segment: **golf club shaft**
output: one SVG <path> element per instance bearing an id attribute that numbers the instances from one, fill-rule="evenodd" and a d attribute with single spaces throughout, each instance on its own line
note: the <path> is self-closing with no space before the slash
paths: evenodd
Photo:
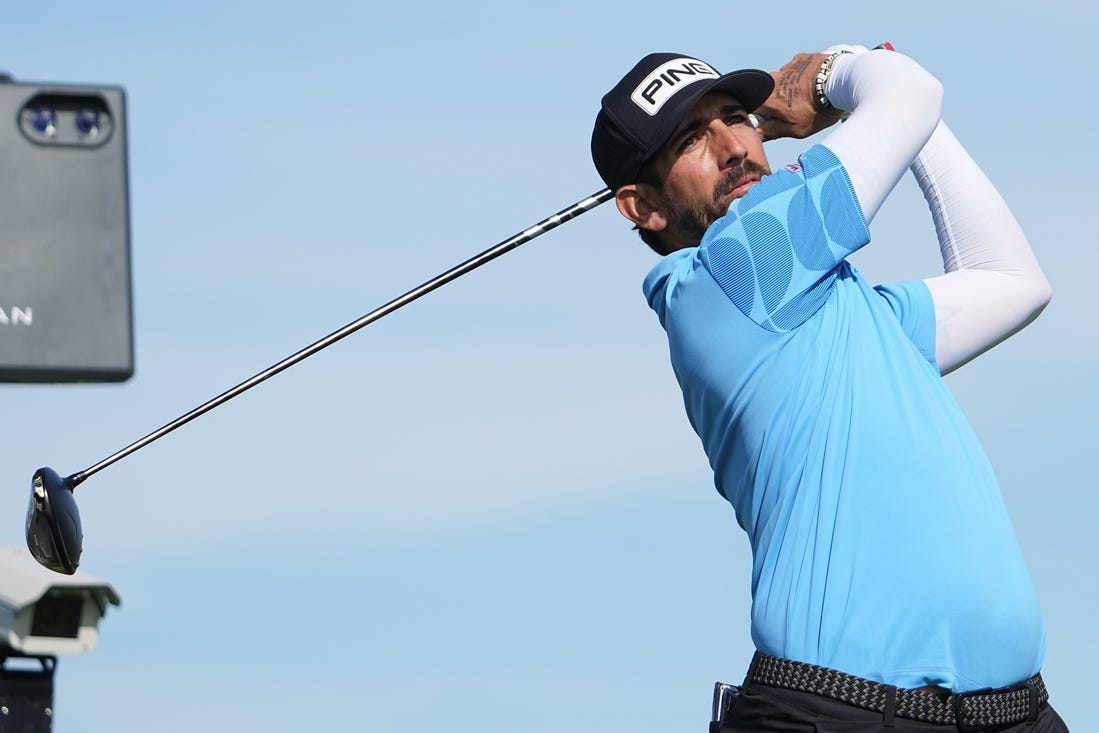
<path id="1" fill-rule="evenodd" d="M 604 189 L 570 206 L 471 258 L 400 296 L 266 369 L 88 468 L 65 479 L 71 488 L 97 472 L 293 365 L 375 321 L 449 282 L 613 198 L 613 191 Z"/>

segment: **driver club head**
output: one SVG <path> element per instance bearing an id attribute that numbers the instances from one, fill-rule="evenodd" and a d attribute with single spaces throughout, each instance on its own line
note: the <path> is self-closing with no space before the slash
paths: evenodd
<path id="1" fill-rule="evenodd" d="M 73 493 L 76 483 L 69 478 L 63 478 L 51 468 L 44 467 L 37 470 L 32 479 L 32 488 L 26 522 L 26 538 L 28 547 L 35 560 L 45 567 L 56 572 L 73 575 L 78 567 L 82 551 L 82 528 L 78 509 Z"/>

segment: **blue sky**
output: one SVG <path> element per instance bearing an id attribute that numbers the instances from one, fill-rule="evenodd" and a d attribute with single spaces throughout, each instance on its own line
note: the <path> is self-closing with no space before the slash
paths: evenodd
<path id="1" fill-rule="evenodd" d="M 83 569 L 113 584 L 124 602 L 103 620 L 96 650 L 59 660 L 55 731 L 348 730 L 396 731 L 438 722 L 453 731 L 702 729 L 714 680 L 739 680 L 749 660 L 747 543 L 718 494 L 682 410 L 660 327 L 640 296 L 640 281 L 655 259 L 607 205 L 412 304 L 98 474 L 77 490 L 86 533 Z M 589 159 L 588 140 L 599 98 L 644 52 L 689 52 L 719 67 L 777 68 L 796 51 L 889 40 L 937 74 L 947 90 L 944 116 L 1012 205 L 1055 288 L 1054 302 L 1033 326 L 948 379 L 995 465 L 1042 603 L 1050 643 L 1044 676 L 1067 722 L 1082 731 L 1096 641 L 1095 425 L 1097 348 L 1090 336 L 1096 250 L 1091 215 L 1097 190 L 1086 156 L 1094 145 L 1089 48 L 1097 11 L 1055 2 L 1005 10 L 995 3 L 786 3 L 774 18 L 767 7 L 704 1 L 683 9 L 667 3 L 285 3 L 89 4 L 63 1 L 7 7 L 0 35 L 0 67 L 21 80 L 123 85 L 128 95 L 137 374 L 124 385 L 0 385 L 0 481 L 6 497 L 0 544 L 20 546 L 30 475 L 41 464 L 69 474 L 90 465 L 236 383 L 436 274 L 602 187 Z M 933 229 L 916 186 L 906 179 L 883 209 L 856 264 L 875 282 L 932 275 L 938 265 Z M 767 148 L 774 164 L 789 162 L 805 144 L 780 141 Z"/>

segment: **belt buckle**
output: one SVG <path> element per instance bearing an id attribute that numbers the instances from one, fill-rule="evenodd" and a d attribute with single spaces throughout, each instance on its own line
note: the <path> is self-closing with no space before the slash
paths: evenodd
<path id="1" fill-rule="evenodd" d="M 979 730 L 981 726 L 977 725 L 970 727 L 966 721 L 963 714 L 963 703 L 966 698 L 974 697 L 982 695 L 986 695 L 994 691 L 994 688 L 982 688 L 982 689 L 961 693 L 955 693 L 953 696 L 953 707 L 956 727 L 960 733 L 973 733 Z"/>
<path id="2" fill-rule="evenodd" d="M 716 723 L 718 727 L 725 721 L 732 706 L 733 701 L 739 692 L 739 686 L 720 682 L 715 683 L 712 707 L 712 712 L 711 727 Z"/>

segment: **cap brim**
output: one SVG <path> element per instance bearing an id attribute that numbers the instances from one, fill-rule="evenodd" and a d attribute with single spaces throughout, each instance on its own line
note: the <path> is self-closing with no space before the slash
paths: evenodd
<path id="1" fill-rule="evenodd" d="M 644 160 L 648 161 L 661 150 L 690 111 L 705 94 L 720 91 L 727 92 L 734 96 L 747 112 L 752 112 L 767 100 L 774 88 L 774 79 L 769 73 L 756 69 L 743 69 L 723 75 L 709 83 L 695 83 L 689 90 L 683 90 L 674 101 L 676 107 L 673 114 L 668 114 L 654 139 L 654 144 L 645 154 Z"/>

